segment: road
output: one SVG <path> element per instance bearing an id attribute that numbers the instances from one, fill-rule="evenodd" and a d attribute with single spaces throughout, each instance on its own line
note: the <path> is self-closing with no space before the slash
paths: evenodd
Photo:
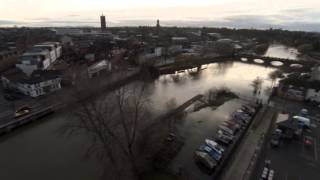
<path id="1" fill-rule="evenodd" d="M 320 154 L 320 125 L 318 121 L 313 120 L 312 123 L 313 125 L 310 132 L 305 132 L 304 135 L 309 135 L 314 138 L 314 144 L 310 147 L 305 146 L 302 140 L 294 140 L 290 141 L 286 140 L 282 140 L 280 146 L 277 148 L 271 148 L 268 140 L 267 146 L 258 164 L 258 167 L 251 180 L 258 180 L 264 166 L 264 160 L 271 160 L 271 169 L 275 170 L 275 180 L 320 180 L 320 160 L 319 162 Z M 294 115 L 302 109 L 306 107 L 303 103 L 299 103 L 290 101 L 286 101 L 284 106 L 283 100 L 276 99 L 276 101 L 274 101 L 275 105 L 279 110 L 286 111 Z M 319 112 L 318 108 L 308 107 L 307 108 L 309 111 L 312 117 L 315 117 Z"/>

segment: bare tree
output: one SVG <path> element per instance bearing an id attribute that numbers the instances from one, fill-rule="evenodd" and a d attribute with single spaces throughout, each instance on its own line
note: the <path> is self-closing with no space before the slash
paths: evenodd
<path id="1" fill-rule="evenodd" d="M 112 167 L 108 170 L 107 177 L 111 179 L 141 179 L 141 174 L 149 164 L 153 155 L 161 143 L 165 136 L 159 136 L 157 130 L 164 129 L 169 129 L 166 125 L 162 123 L 153 122 L 152 114 L 150 108 L 150 102 L 145 92 L 146 87 L 144 83 L 135 83 L 135 84 L 122 87 L 106 95 L 102 95 L 98 98 L 82 99 L 79 102 L 79 107 L 76 111 L 77 118 L 69 123 L 67 128 L 69 133 L 78 132 L 84 133 L 91 138 L 91 144 L 87 154 L 90 155 L 95 155 L 105 163 L 105 167 Z M 87 93 L 95 93 L 88 90 Z M 78 92 L 78 94 L 84 94 Z M 88 98 L 88 94 L 85 94 Z"/>
<path id="2" fill-rule="evenodd" d="M 274 71 L 269 74 L 269 78 L 272 82 L 272 88 L 275 86 L 276 82 L 277 79 L 283 77 L 283 75 L 282 71 L 278 70 L 277 70 L 275 71 Z"/>
<path id="3" fill-rule="evenodd" d="M 260 77 L 257 77 L 251 84 L 252 87 L 254 88 L 253 93 L 255 94 L 259 93 L 258 94 L 261 92 L 263 81 Z"/>

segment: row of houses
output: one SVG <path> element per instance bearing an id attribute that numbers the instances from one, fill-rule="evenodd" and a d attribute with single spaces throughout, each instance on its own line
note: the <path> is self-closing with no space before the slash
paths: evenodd
<path id="1" fill-rule="evenodd" d="M 35 45 L 20 56 L 17 61 L 15 67 L 3 73 L 1 77 L 1 80 L 4 88 L 8 89 L 17 90 L 22 93 L 28 96 L 35 97 L 41 96 L 54 91 L 61 89 L 61 84 L 62 76 L 60 71 L 50 70 L 51 65 L 61 57 L 62 53 L 62 47 L 59 42 L 44 42 L 46 43 L 37 44 Z"/>
<path id="2" fill-rule="evenodd" d="M 35 97 L 41 96 L 55 91 L 61 89 L 61 81 L 62 77 L 60 72 L 59 71 L 51 70 L 37 70 L 33 72 L 30 76 L 28 76 L 19 69 L 17 67 L 6 72 L 5 73 L 1 78 L 3 85 L 4 88 L 17 90 L 22 93 L 28 96 Z"/>
<path id="3" fill-rule="evenodd" d="M 279 82 L 279 84 L 277 94 L 282 97 L 293 100 L 302 101 L 307 101 L 313 103 L 319 104 L 320 102 L 320 66 L 318 67 L 313 68 L 312 73 L 309 75 L 304 77 L 301 75 L 298 77 L 290 77 L 283 80 Z"/>
<path id="4" fill-rule="evenodd" d="M 45 70 L 49 68 L 51 64 L 61 57 L 62 53 L 62 46 L 57 42 L 47 42 L 39 44 L 38 44 L 27 50 L 18 60 L 16 67 L 22 70 L 25 74 L 30 75 L 31 75 L 33 71 L 38 70 Z"/>

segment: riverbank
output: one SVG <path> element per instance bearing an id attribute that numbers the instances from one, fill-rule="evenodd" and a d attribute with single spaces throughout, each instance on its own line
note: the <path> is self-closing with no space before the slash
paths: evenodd
<path id="1" fill-rule="evenodd" d="M 32 108 L 32 113 L 22 117 L 18 119 L 15 119 L 14 116 L 7 116 L 4 118 L 0 119 L 0 134 L 10 133 L 15 129 L 37 120 L 42 120 L 40 119 L 58 110 L 68 108 L 73 106 L 81 101 L 83 101 L 89 98 L 94 98 L 98 96 L 102 93 L 106 93 L 118 88 L 134 80 L 138 77 L 140 73 L 140 69 L 136 69 L 132 71 L 120 72 L 112 74 L 107 77 L 101 77 L 97 79 L 91 79 L 88 84 L 84 85 L 85 84 L 80 85 L 84 90 L 92 93 L 75 94 L 79 93 L 75 87 L 64 88 L 57 92 L 36 99 L 30 98 L 26 98 L 22 100 L 15 102 L 13 107 L 19 107 L 26 106 Z"/>

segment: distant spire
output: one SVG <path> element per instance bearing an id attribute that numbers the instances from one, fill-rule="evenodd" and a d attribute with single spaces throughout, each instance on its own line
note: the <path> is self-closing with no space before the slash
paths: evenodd
<path id="1" fill-rule="evenodd" d="M 156 27 L 159 28 L 160 28 L 160 21 L 161 20 L 157 19 L 157 23 Z"/>
<path id="2" fill-rule="evenodd" d="M 103 16 L 103 12 L 101 16 L 100 16 L 101 30 L 102 31 L 106 31 L 106 19 L 104 15 Z"/>

